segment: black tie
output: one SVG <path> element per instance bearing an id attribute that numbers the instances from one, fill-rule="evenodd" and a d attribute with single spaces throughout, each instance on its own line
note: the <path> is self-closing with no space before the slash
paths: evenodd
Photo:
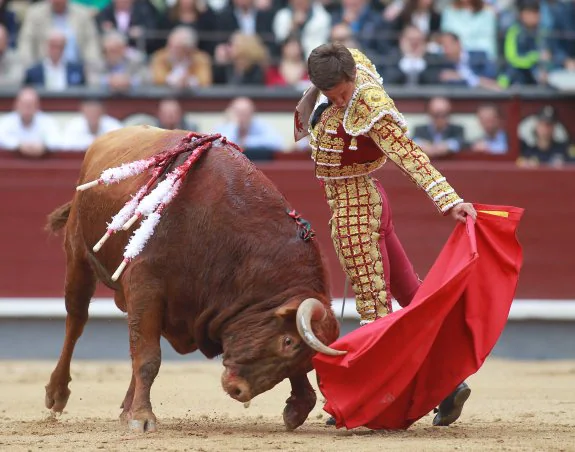
<path id="1" fill-rule="evenodd" d="M 310 123 L 312 127 L 312 129 L 316 125 L 320 118 L 322 113 L 331 105 L 331 101 L 328 100 L 318 105 L 313 114 Z"/>

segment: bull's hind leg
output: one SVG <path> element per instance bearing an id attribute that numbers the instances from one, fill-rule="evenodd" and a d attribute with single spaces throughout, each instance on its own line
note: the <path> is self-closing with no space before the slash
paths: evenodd
<path id="1" fill-rule="evenodd" d="M 88 318 L 89 303 L 94 293 L 96 284 L 96 278 L 88 263 L 82 260 L 68 262 L 66 274 L 65 291 L 65 303 L 67 314 L 65 339 L 59 360 L 46 387 L 45 403 L 46 407 L 54 412 L 62 412 L 66 405 L 70 394 L 68 385 L 71 380 L 70 371 L 70 364 L 75 346 L 82 333 Z"/>
<path id="2" fill-rule="evenodd" d="M 156 418 L 153 412 L 150 397 L 150 390 L 161 364 L 161 355 L 160 340 L 162 325 L 162 311 L 163 305 L 160 291 L 152 289 L 149 281 L 142 282 L 133 277 L 126 286 L 130 287 L 125 294 L 128 307 L 128 316 L 130 349 L 133 375 L 131 384 L 124 401 L 124 411 L 120 417 L 127 421 L 130 429 L 139 432 L 156 432 Z M 138 272 L 143 275 L 147 272 Z"/>

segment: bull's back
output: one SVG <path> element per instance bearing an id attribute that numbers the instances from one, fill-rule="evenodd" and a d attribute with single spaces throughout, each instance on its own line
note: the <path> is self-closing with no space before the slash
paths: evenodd
<path id="1" fill-rule="evenodd" d="M 96 139 L 86 153 L 82 167 L 79 184 L 97 179 L 104 170 L 119 166 L 124 163 L 147 158 L 164 150 L 176 146 L 189 132 L 179 130 L 171 131 L 149 126 L 130 126 L 106 134 Z"/>
<path id="2" fill-rule="evenodd" d="M 150 177 L 150 171 L 108 186 L 99 185 L 88 190 L 76 193 L 73 199 L 70 215 L 66 227 L 66 239 L 75 255 L 83 256 L 94 263 L 94 256 L 97 257 L 100 279 L 106 280 L 105 273 L 111 274 L 122 259 L 122 252 L 129 235 L 123 231 L 114 235 L 96 255 L 91 250 L 94 245 L 105 232 L 109 221 Z M 104 170 L 149 157 L 178 145 L 188 132 L 182 131 L 170 131 L 148 126 L 132 126 L 113 131 L 98 138 L 87 151 L 81 168 L 78 185 L 98 179 Z"/>

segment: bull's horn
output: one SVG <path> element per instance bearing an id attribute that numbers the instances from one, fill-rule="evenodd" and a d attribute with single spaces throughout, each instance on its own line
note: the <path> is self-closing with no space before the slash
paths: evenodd
<path id="1" fill-rule="evenodd" d="M 347 351 L 336 350 L 329 347 L 322 343 L 315 335 L 312 329 L 312 320 L 322 320 L 326 317 L 327 313 L 322 303 L 318 299 L 310 298 L 303 301 L 298 308 L 296 318 L 296 324 L 299 333 L 305 343 L 317 352 L 332 356 L 339 356 L 347 353 Z"/>

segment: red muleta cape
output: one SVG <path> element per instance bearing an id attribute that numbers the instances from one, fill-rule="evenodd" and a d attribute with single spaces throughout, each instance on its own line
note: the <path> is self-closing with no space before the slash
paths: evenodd
<path id="1" fill-rule="evenodd" d="M 333 357 L 318 353 L 313 359 L 321 391 L 326 399 L 324 410 L 334 416 L 337 427 L 353 428 L 363 426 L 373 429 L 405 429 L 430 412 L 463 381 L 479 369 L 495 345 L 505 326 L 516 289 L 522 258 L 522 250 L 515 233 L 524 209 L 514 207 L 474 204 L 478 214 L 476 224 L 469 218 L 466 224 L 458 223 L 410 305 L 372 323 L 359 328 L 331 344 L 332 348 L 349 351 L 346 355 Z"/>

